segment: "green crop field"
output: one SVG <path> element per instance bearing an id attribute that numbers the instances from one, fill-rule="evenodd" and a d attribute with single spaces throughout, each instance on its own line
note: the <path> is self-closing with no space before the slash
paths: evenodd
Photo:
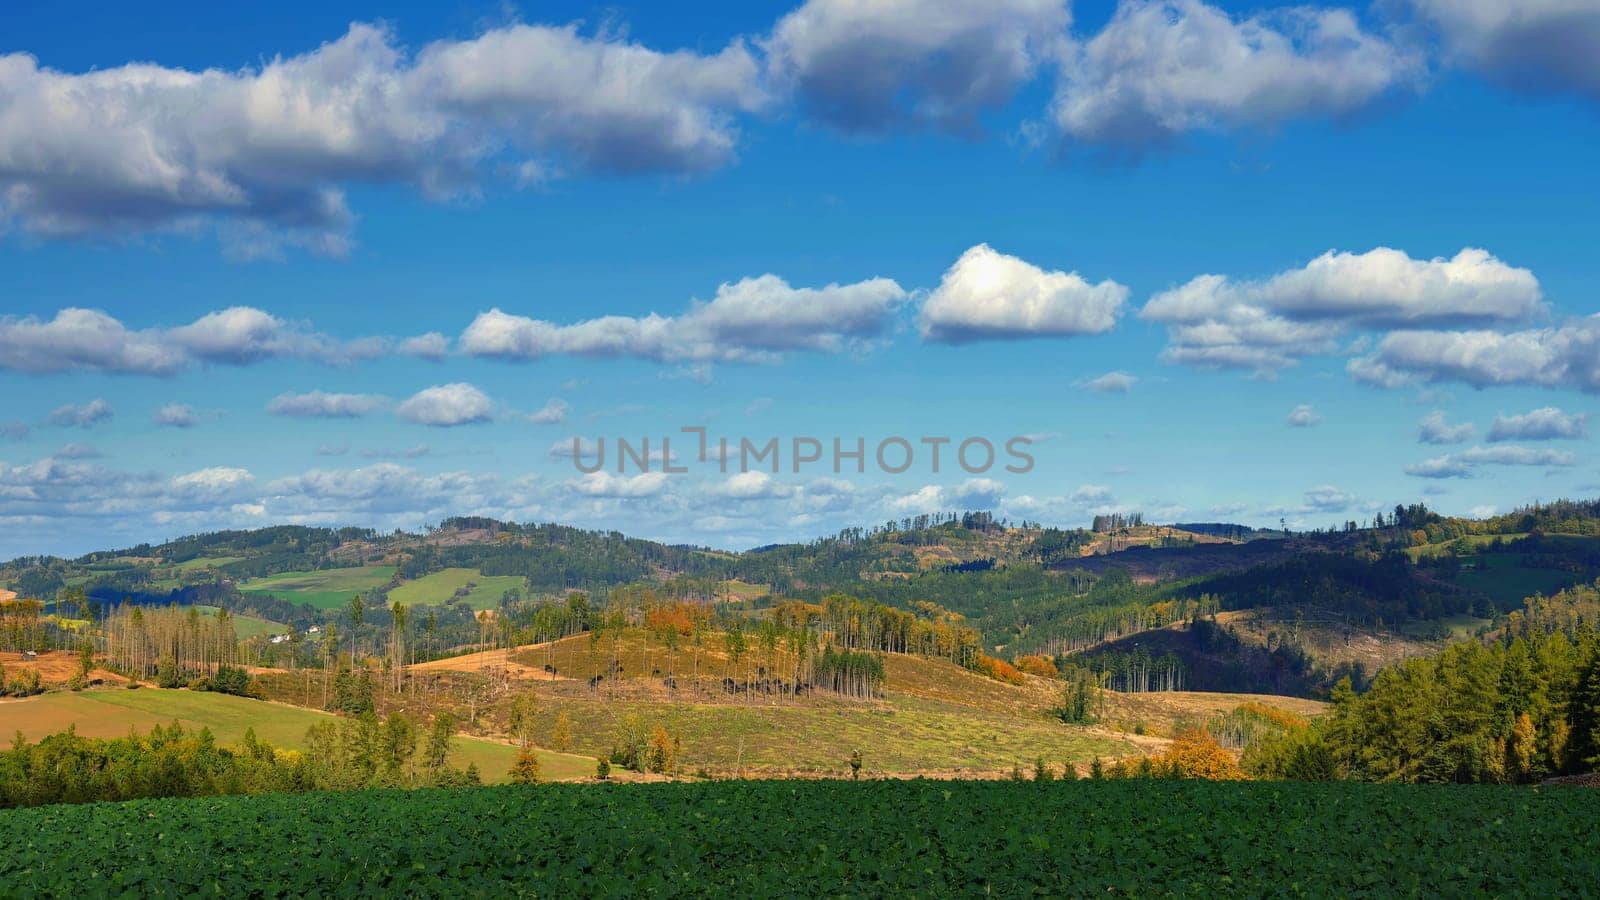
<path id="1" fill-rule="evenodd" d="M 303 749 L 306 729 L 332 717 L 327 713 L 280 704 L 215 693 L 145 688 L 137 690 L 112 689 L 74 693 L 48 693 L 23 700 L 0 701 L 0 730 L 7 736 L 19 731 L 31 742 L 72 727 L 83 737 L 108 738 L 125 737 L 131 729 L 142 733 L 157 725 L 167 725 L 176 720 L 189 729 L 209 728 L 221 746 L 237 745 L 247 729 L 254 729 L 257 737 L 283 749 Z M 460 768 L 475 763 L 486 781 L 504 781 L 515 757 L 515 748 L 506 744 L 459 736 L 450 763 Z M 543 776 L 555 780 L 593 776 L 595 764 L 593 758 L 539 751 Z"/>
<path id="2" fill-rule="evenodd" d="M 0 882 L 19 895 L 163 893 L 226 896 L 458 896 L 1097 895 L 1478 895 L 1577 896 L 1600 885 L 1600 793 L 1580 789 L 1155 781 L 1021 783 L 909 781 L 823 782 L 734 782 L 687 784 L 561 785 L 141 801 L 45 807 L 0 813 L 0 830 L 27 838 L 0 844 Z"/>
<path id="3" fill-rule="evenodd" d="M 249 581 L 238 588 L 244 593 L 265 593 L 296 603 L 308 603 L 320 609 L 333 609 L 347 604 L 356 594 L 386 585 L 392 579 L 395 571 L 394 566 L 364 566 L 359 567 L 301 572 L 289 572 Z"/>
<path id="4" fill-rule="evenodd" d="M 477 570 L 462 568 L 449 568 L 403 584 L 388 593 L 389 600 L 406 606 L 421 605 L 444 605 L 454 602 L 457 591 L 473 585 L 465 600 L 473 610 L 497 609 L 504 594 L 513 589 L 522 589 L 526 580 L 519 576 L 484 576 Z"/>

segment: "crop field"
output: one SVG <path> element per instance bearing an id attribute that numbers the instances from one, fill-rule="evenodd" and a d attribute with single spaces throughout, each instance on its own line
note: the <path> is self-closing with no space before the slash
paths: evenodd
<path id="1" fill-rule="evenodd" d="M 0 813 L 0 830 L 29 838 L 0 845 L 0 882 L 22 895 L 145 892 L 231 896 L 356 895 L 725 896 L 903 894 L 919 895 L 1484 895 L 1573 896 L 1600 885 L 1600 793 L 1578 789 L 1166 781 L 988 782 L 729 782 L 689 784 L 565 785 L 164 800 L 45 807 Z"/>
<path id="2" fill-rule="evenodd" d="M 385 585 L 392 579 L 395 571 L 394 566 L 364 566 L 359 567 L 301 572 L 289 572 L 253 580 L 238 587 L 242 592 L 270 594 L 295 603 L 308 603 L 320 609 L 334 609 L 346 604 L 359 593 Z"/>
<path id="3" fill-rule="evenodd" d="M 478 570 L 462 568 L 449 568 L 403 584 L 388 593 L 389 600 L 406 606 L 423 605 L 446 605 L 455 602 L 457 592 L 471 587 L 463 598 L 473 610 L 488 610 L 497 609 L 505 592 L 525 587 L 525 580 L 518 576 L 484 576 Z"/>
<path id="4" fill-rule="evenodd" d="M 324 712 L 216 693 L 146 688 L 137 690 L 116 689 L 68 693 L 49 693 L 22 700 L 0 700 L 0 733 L 8 736 L 20 731 L 29 742 L 74 727 L 81 736 L 97 738 L 125 737 L 131 729 L 147 733 L 151 727 L 177 721 L 190 729 L 209 728 L 220 745 L 236 745 L 252 727 L 257 737 L 283 749 L 303 749 L 305 732 L 312 725 L 332 717 Z M 515 749 L 507 744 L 458 736 L 450 763 L 460 768 L 475 763 L 486 781 L 504 781 L 515 757 Z M 539 751 L 543 776 L 555 780 L 593 776 L 593 758 Z"/>

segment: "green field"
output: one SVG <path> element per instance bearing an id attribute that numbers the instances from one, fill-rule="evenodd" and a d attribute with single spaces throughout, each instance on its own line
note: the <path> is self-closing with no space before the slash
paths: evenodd
<path id="1" fill-rule="evenodd" d="M 235 632 L 241 640 L 263 635 L 279 634 L 283 633 L 288 629 L 283 624 L 256 617 L 235 613 L 230 614 L 235 627 Z M 214 616 L 219 608 L 211 606 L 197 605 L 193 607 L 205 615 Z"/>
<path id="2" fill-rule="evenodd" d="M 522 589 L 525 585 L 525 579 L 519 576 L 484 576 L 477 570 L 461 568 L 449 568 L 403 584 L 388 593 L 389 600 L 406 606 L 427 605 L 444 605 L 455 602 L 456 591 L 474 585 L 464 599 L 473 610 L 488 610 L 497 609 L 504 594 L 513 589 Z"/>
<path id="3" fill-rule="evenodd" d="M 1583 789 L 1165 781 L 945 782 L 919 780 L 530 786 L 164 800 L 45 807 L 0 813 L 0 830 L 26 838 L 0 844 L 0 882 L 25 893 L 88 895 L 148 892 L 227 896 L 1151 896 L 1578 896 L 1600 885 L 1600 793 Z"/>
<path id="4" fill-rule="evenodd" d="M 0 733 L 10 735 L 20 731 L 31 742 L 73 726 L 84 737 L 113 738 L 126 736 L 131 729 L 144 733 L 154 726 L 180 722 L 189 729 L 209 728 L 221 746 L 239 743 L 247 729 L 254 729 L 257 737 L 285 749 L 302 749 L 307 728 L 332 716 L 327 713 L 285 705 L 215 693 L 145 688 L 137 690 L 114 689 L 73 693 L 49 693 L 24 700 L 0 701 Z M 459 736 L 450 763 L 460 768 L 476 763 L 486 782 L 505 781 L 516 751 L 511 745 Z M 547 779 L 581 778 L 594 775 L 594 759 L 540 751 L 542 771 Z"/>
<path id="5" fill-rule="evenodd" d="M 252 580 L 238 587 L 242 592 L 269 594 L 294 603 L 308 603 L 320 609 L 333 609 L 345 605 L 357 594 L 389 584 L 396 569 L 392 566 L 364 566 L 350 568 L 284 573 Z"/>
<path id="6" fill-rule="evenodd" d="M 174 568 L 181 572 L 186 572 L 206 568 L 218 568 L 231 563 L 243 561 L 245 557 L 230 556 L 228 557 L 200 557 L 175 564 Z"/>
<path id="7" fill-rule="evenodd" d="M 1521 556 L 1512 554 L 1483 554 L 1470 558 L 1474 564 L 1486 566 L 1480 569 L 1462 569 L 1454 579 L 1459 586 L 1488 595 L 1502 609 L 1519 608 L 1526 597 L 1536 594 L 1551 595 L 1586 579 L 1579 574 L 1553 569 L 1523 567 L 1519 564 Z"/>

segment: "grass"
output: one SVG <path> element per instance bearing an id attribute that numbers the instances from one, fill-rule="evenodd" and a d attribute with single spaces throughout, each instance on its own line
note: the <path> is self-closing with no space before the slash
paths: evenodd
<path id="1" fill-rule="evenodd" d="M 403 584 L 388 593 L 389 600 L 406 606 L 447 605 L 456 601 L 456 593 L 471 586 L 464 598 L 473 610 L 496 610 L 506 592 L 525 587 L 525 579 L 519 576 L 485 576 L 477 570 L 462 568 L 449 568 Z"/>
<path id="2" fill-rule="evenodd" d="M 31 742 L 74 726 L 81 736 L 103 738 L 124 737 L 132 730 L 147 733 L 152 726 L 177 721 L 190 729 L 209 728 L 221 746 L 237 744 L 251 727 L 259 738 L 286 749 L 303 749 L 306 730 L 314 724 L 334 718 L 328 713 L 281 704 L 213 693 L 145 688 L 137 690 L 113 689 L 72 693 L 49 693 L 22 700 L 0 702 L 0 720 L 8 735 L 18 730 Z M 479 738 L 457 737 L 450 763 L 460 768 L 475 763 L 487 782 L 505 781 L 516 752 L 512 746 Z M 555 780 L 593 776 L 593 759 L 539 750 L 544 778 Z"/>
<path id="3" fill-rule="evenodd" d="M 172 565 L 179 572 L 188 572 L 199 569 L 208 568 L 219 568 L 228 564 L 243 561 L 246 557 L 199 557 Z"/>
<path id="4" fill-rule="evenodd" d="M 239 586 L 240 592 L 269 594 L 296 603 L 308 603 L 320 609 L 335 609 L 347 604 L 356 595 L 388 584 L 393 578 L 395 567 L 376 565 L 348 568 L 284 573 L 253 580 Z"/>
<path id="5" fill-rule="evenodd" d="M 283 624 L 252 616 L 232 612 L 230 616 L 235 628 L 236 633 L 241 640 L 263 635 L 281 634 L 287 631 L 287 627 Z M 194 607 L 204 615 L 215 616 L 219 608 L 213 606 L 195 605 Z"/>
<path id="6" fill-rule="evenodd" d="M 513 661 L 541 673 L 547 663 L 569 680 L 531 682 L 538 701 L 536 737 L 548 744 L 559 711 L 568 714 L 574 747 L 587 754 L 605 754 L 634 725 L 663 726 L 683 739 L 684 768 L 725 772 L 840 774 L 854 750 L 861 750 L 870 771 L 899 774 L 948 772 L 993 773 L 1030 765 L 1039 755 L 1057 764 L 1070 759 L 1081 768 L 1093 759 L 1140 755 L 1151 743 L 1113 730 L 1143 724 L 1151 735 L 1171 735 L 1182 721 L 1202 722 L 1249 699 L 1259 699 L 1301 714 L 1316 714 L 1322 706 L 1312 701 L 1237 695 L 1120 695 L 1105 713 L 1106 727 L 1064 726 L 1050 712 L 1060 700 L 1061 683 L 1032 677 L 1018 687 L 977 675 L 946 661 L 896 654 L 885 656 L 885 697 L 874 701 L 850 701 L 823 694 L 791 700 L 727 696 L 717 686 L 724 675 L 740 676 L 729 663 L 723 634 L 706 634 L 700 654 L 701 693 L 692 686 L 693 654 L 684 638 L 675 654 L 637 629 L 628 629 L 616 646 L 624 676 L 590 691 L 586 680 L 605 671 L 613 649 L 609 638 L 593 645 L 585 634 L 513 654 Z M 792 671 L 793 658 L 781 648 L 771 657 L 755 649 L 737 669 L 767 665 L 780 674 Z M 669 672 L 669 655 L 680 689 L 670 690 L 652 672 Z M 478 672 L 479 663 L 471 656 L 454 661 L 464 672 Z"/>
<path id="7" fill-rule="evenodd" d="M 1522 567 L 1518 554 L 1479 554 L 1470 561 L 1484 568 L 1462 569 L 1454 579 L 1459 586 L 1488 595 L 1501 609 L 1519 608 L 1523 599 L 1536 594 L 1550 595 L 1585 580 L 1583 576 L 1575 573 L 1553 569 Z"/>

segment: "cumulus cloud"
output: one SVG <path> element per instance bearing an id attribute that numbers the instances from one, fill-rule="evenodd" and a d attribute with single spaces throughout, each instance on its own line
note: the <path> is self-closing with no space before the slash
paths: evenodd
<path id="1" fill-rule="evenodd" d="M 1321 423 L 1323 419 L 1320 415 L 1316 414 L 1311 406 L 1307 404 L 1300 404 L 1295 407 L 1287 417 L 1286 421 L 1289 426 L 1299 428 L 1313 427 Z"/>
<path id="2" fill-rule="evenodd" d="M 1130 392 L 1139 379 L 1131 374 L 1119 371 L 1113 371 L 1093 378 L 1076 382 L 1079 386 L 1096 393 L 1104 393 L 1125 394 Z"/>
<path id="3" fill-rule="evenodd" d="M 991 510 L 999 506 L 1005 493 L 1004 485 L 996 480 L 987 478 L 973 478 L 956 485 L 926 485 L 913 492 L 889 498 L 885 504 L 887 509 L 900 513 L 928 513 L 964 510 Z"/>
<path id="4" fill-rule="evenodd" d="M 794 288 L 777 276 L 766 275 L 721 285 L 712 301 L 695 304 L 682 316 L 666 317 L 654 314 L 640 318 L 609 316 L 564 326 L 495 310 L 480 313 L 459 338 L 460 351 L 472 356 L 519 360 L 562 354 L 602 357 L 632 357 L 660 361 L 771 361 L 790 351 L 838 352 L 851 342 L 873 338 L 885 329 L 889 315 L 907 295 L 893 280 L 879 278 L 847 285 L 832 284 L 821 288 Z"/>
<path id="5" fill-rule="evenodd" d="M 451 341 L 445 335 L 435 332 L 430 332 L 425 334 L 404 339 L 397 344 L 396 351 L 400 354 L 433 361 L 442 360 L 448 353 Z"/>
<path id="6" fill-rule="evenodd" d="M 96 398 L 80 405 L 70 404 L 59 406 L 50 413 L 47 420 L 50 424 L 58 426 L 87 428 L 112 418 L 115 412 L 110 404 L 102 398 Z"/>
<path id="7" fill-rule="evenodd" d="M 1594 64 L 1600 57 L 1600 6 L 1590 0 L 1404 0 L 1403 4 L 1438 34 L 1451 61 L 1474 69 L 1515 90 L 1531 93 L 1570 91 L 1600 100 L 1600 68 Z"/>
<path id="8" fill-rule="evenodd" d="M 824 123 L 849 133 L 878 133 L 900 126 L 929 127 L 956 132 L 974 132 L 980 112 L 1008 103 L 1018 87 L 1032 77 L 1036 67 L 1071 21 L 1065 0 L 994 0 L 981 4 L 952 0 L 893 0 L 866 4 L 857 0 L 810 0 L 779 20 L 765 46 L 773 79 L 796 96 L 804 110 Z"/>
<path id="9" fill-rule="evenodd" d="M 536 424 L 558 424 L 564 422 L 570 411 L 570 405 L 559 399 L 551 399 L 540 409 L 529 415 L 529 420 Z"/>
<path id="10" fill-rule="evenodd" d="M 948 343 L 963 343 L 980 340 L 1062 336 L 1100 333 L 1113 329 L 1129 289 L 1109 279 L 1093 285 L 1074 272 L 1046 271 L 1019 258 L 999 253 L 984 243 L 970 248 L 946 271 L 939 286 L 928 297 L 920 311 L 920 331 L 925 340 Z"/>
<path id="11" fill-rule="evenodd" d="M 1443 411 L 1433 411 L 1419 423 L 1418 438 L 1419 442 L 1429 444 L 1458 444 L 1471 439 L 1475 434 L 1475 426 L 1470 423 L 1449 424 Z"/>
<path id="12" fill-rule="evenodd" d="M 243 365 L 274 358 L 300 358 L 338 365 L 378 356 L 388 344 L 383 338 L 366 338 L 343 342 L 251 307 L 235 307 L 208 313 L 190 324 L 175 327 L 133 330 L 103 311 L 65 308 L 48 321 L 33 317 L 0 316 L 0 368 L 31 373 L 94 371 L 118 374 L 169 375 L 198 363 Z"/>
<path id="13" fill-rule="evenodd" d="M 241 490 L 253 484 L 255 480 L 253 474 L 246 469 L 231 467 L 210 467 L 174 477 L 170 482 L 175 494 L 192 502 L 217 502 L 236 497 Z"/>
<path id="14" fill-rule="evenodd" d="M 1339 338 L 1354 329 L 1515 321 L 1541 313 L 1544 309 L 1539 283 L 1529 270 L 1511 267 L 1482 249 L 1466 248 L 1451 258 L 1415 259 L 1401 251 L 1380 247 L 1365 253 L 1327 252 L 1303 266 L 1260 281 L 1241 281 L 1214 274 L 1201 275 L 1180 286 L 1154 295 L 1139 313 L 1142 317 L 1168 325 L 1169 344 L 1162 357 L 1168 361 L 1208 368 L 1244 368 L 1271 373 L 1310 355 L 1334 352 Z"/>
<path id="15" fill-rule="evenodd" d="M 162 406 L 156 411 L 153 417 L 155 424 L 165 427 L 186 428 L 192 427 L 200 421 L 192 408 L 186 404 L 170 403 Z"/>
<path id="16" fill-rule="evenodd" d="M 638 498 L 658 495 L 666 485 L 667 476 L 659 471 L 627 476 L 601 471 L 587 474 L 571 482 L 572 488 L 578 493 L 588 497 L 609 498 Z"/>
<path id="17" fill-rule="evenodd" d="M 1305 503 L 1309 511 L 1326 512 L 1336 512 L 1345 510 L 1356 500 L 1352 494 L 1330 485 L 1322 485 L 1308 490 L 1305 494 Z"/>
<path id="18" fill-rule="evenodd" d="M 1051 116 L 1058 131 L 1076 141 L 1132 148 L 1171 143 L 1188 131 L 1245 128 L 1272 128 L 1302 117 L 1352 115 L 1386 94 L 1415 83 L 1426 71 L 1421 56 L 1370 32 L 1363 31 L 1350 11 L 1305 6 L 1284 8 L 1236 20 L 1225 11 L 1196 0 L 1121 0 L 1111 21 L 1099 34 L 1068 52 Z"/>
<path id="19" fill-rule="evenodd" d="M 1394 387 L 1419 382 L 1461 382 L 1477 387 L 1521 385 L 1576 389 L 1590 393 L 1600 392 L 1600 316 L 1594 316 L 1547 328 L 1510 332 L 1483 330 L 1453 331 L 1408 330 L 1389 333 L 1378 344 L 1374 352 L 1351 360 L 1346 369 L 1359 381 L 1383 387 Z"/>
<path id="20" fill-rule="evenodd" d="M 494 404 L 485 393 L 470 384 L 453 383 L 424 389 L 403 402 L 397 407 L 396 412 L 401 418 L 412 423 L 438 427 L 448 427 L 485 422 L 492 418 Z"/>
<path id="21" fill-rule="evenodd" d="M 388 398 L 380 395 L 345 393 L 332 393 L 315 390 L 304 393 L 284 393 L 271 400 L 266 409 L 271 414 L 297 418 L 359 418 L 383 408 L 388 402 Z"/>
<path id="22" fill-rule="evenodd" d="M 0 212 L 40 235 L 76 235 L 186 228 L 218 222 L 244 252 L 269 252 L 287 242 L 335 255 L 347 250 L 352 220 L 342 188 L 351 182 L 411 184 L 435 198 L 469 190 L 482 163 L 495 159 L 585 171 L 693 173 L 721 166 L 735 155 L 736 132 L 730 116 L 763 104 L 756 60 L 739 42 L 714 55 L 656 51 L 616 37 L 587 37 L 574 28 L 512 24 L 468 40 L 435 42 L 410 57 L 382 27 L 357 23 L 342 37 L 312 51 L 241 70 L 190 70 L 140 63 L 72 73 L 53 70 L 25 52 L 0 55 Z"/>
<path id="23" fill-rule="evenodd" d="M 747 471 L 730 476 L 720 484 L 713 487 L 711 492 L 717 496 L 738 500 L 769 499 L 790 496 L 794 491 L 793 487 L 782 484 L 765 472 Z"/>
<path id="24" fill-rule="evenodd" d="M 1568 452 L 1507 445 L 1487 448 L 1476 446 L 1465 451 L 1433 458 L 1405 467 L 1405 474 L 1427 478 L 1462 478 L 1471 477 L 1473 469 L 1482 466 L 1515 466 L 1568 467 L 1576 464 L 1576 457 Z"/>
<path id="25" fill-rule="evenodd" d="M 1487 441 L 1494 442 L 1517 440 L 1530 440 L 1535 441 L 1565 439 L 1578 439 L 1586 436 L 1588 414 L 1569 414 L 1556 407 L 1544 407 L 1519 415 L 1496 415 L 1487 434 Z"/>

